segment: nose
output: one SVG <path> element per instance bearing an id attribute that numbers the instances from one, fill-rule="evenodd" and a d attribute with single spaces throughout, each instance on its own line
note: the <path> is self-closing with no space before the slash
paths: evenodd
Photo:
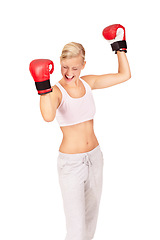
<path id="1" fill-rule="evenodd" d="M 72 74 L 72 70 L 71 69 L 67 69 L 67 72 L 66 72 L 68 76 L 71 76 Z"/>

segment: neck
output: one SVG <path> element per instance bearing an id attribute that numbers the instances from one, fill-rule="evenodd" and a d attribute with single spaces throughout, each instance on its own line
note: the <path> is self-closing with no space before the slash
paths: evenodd
<path id="1" fill-rule="evenodd" d="M 80 79 L 79 78 L 74 81 L 67 84 L 66 84 L 64 80 L 63 81 L 65 86 L 67 87 L 76 88 L 80 86 Z"/>

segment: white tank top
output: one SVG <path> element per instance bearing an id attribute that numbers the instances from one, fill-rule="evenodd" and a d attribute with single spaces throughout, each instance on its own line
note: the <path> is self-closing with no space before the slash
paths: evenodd
<path id="1" fill-rule="evenodd" d="M 79 98 L 72 98 L 62 86 L 60 83 L 56 83 L 55 85 L 59 88 L 62 94 L 62 99 L 60 104 L 56 111 L 56 118 L 60 126 L 68 126 L 76 124 L 87 121 L 93 119 L 96 111 L 95 105 L 93 97 L 91 88 L 84 80 L 80 78 L 84 86 L 86 91 L 85 95 Z"/>

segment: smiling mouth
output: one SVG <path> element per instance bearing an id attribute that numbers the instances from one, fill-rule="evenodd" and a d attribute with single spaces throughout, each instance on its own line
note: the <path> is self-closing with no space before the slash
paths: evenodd
<path id="1" fill-rule="evenodd" d="M 69 76 L 65 75 L 65 76 L 67 80 L 71 80 L 75 77 L 73 76 Z"/>

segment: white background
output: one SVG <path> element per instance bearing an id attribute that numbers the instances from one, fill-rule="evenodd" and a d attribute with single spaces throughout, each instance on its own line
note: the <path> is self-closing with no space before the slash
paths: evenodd
<path id="1" fill-rule="evenodd" d="M 51 77 L 52 86 L 61 78 L 59 59 L 63 46 L 70 41 L 81 42 L 85 46 L 87 64 L 81 75 L 111 73 L 117 71 L 117 57 L 112 51 L 110 46 L 102 36 L 102 29 L 111 24 L 119 23 L 125 26 L 128 49 L 127 56 L 131 67 L 132 77 L 128 82 L 106 89 L 93 91 L 97 109 L 95 120 L 95 131 L 104 155 L 104 182 L 98 224 L 94 240 L 153 240 L 160 240 L 160 155 L 159 151 L 160 141 L 160 120 L 159 107 L 160 103 L 159 64 L 159 8 L 158 1 L 106 1 L 83 0 L 79 1 L 67 0 L 44 0 L 13 1 L 7 0 L 0 4 L 1 35 L 0 40 L 0 74 L 1 78 L 0 105 L 1 118 L 0 131 L 1 142 L 0 161 L 0 240 L 51 240 L 55 239 L 60 240 L 65 239 L 65 222 L 61 194 L 59 187 L 56 162 L 62 135 L 57 122 L 47 123 L 42 119 L 39 108 L 39 98 L 32 78 L 29 72 L 29 62 L 36 58 L 47 58 L 52 59 L 55 65 L 55 70 Z"/>

